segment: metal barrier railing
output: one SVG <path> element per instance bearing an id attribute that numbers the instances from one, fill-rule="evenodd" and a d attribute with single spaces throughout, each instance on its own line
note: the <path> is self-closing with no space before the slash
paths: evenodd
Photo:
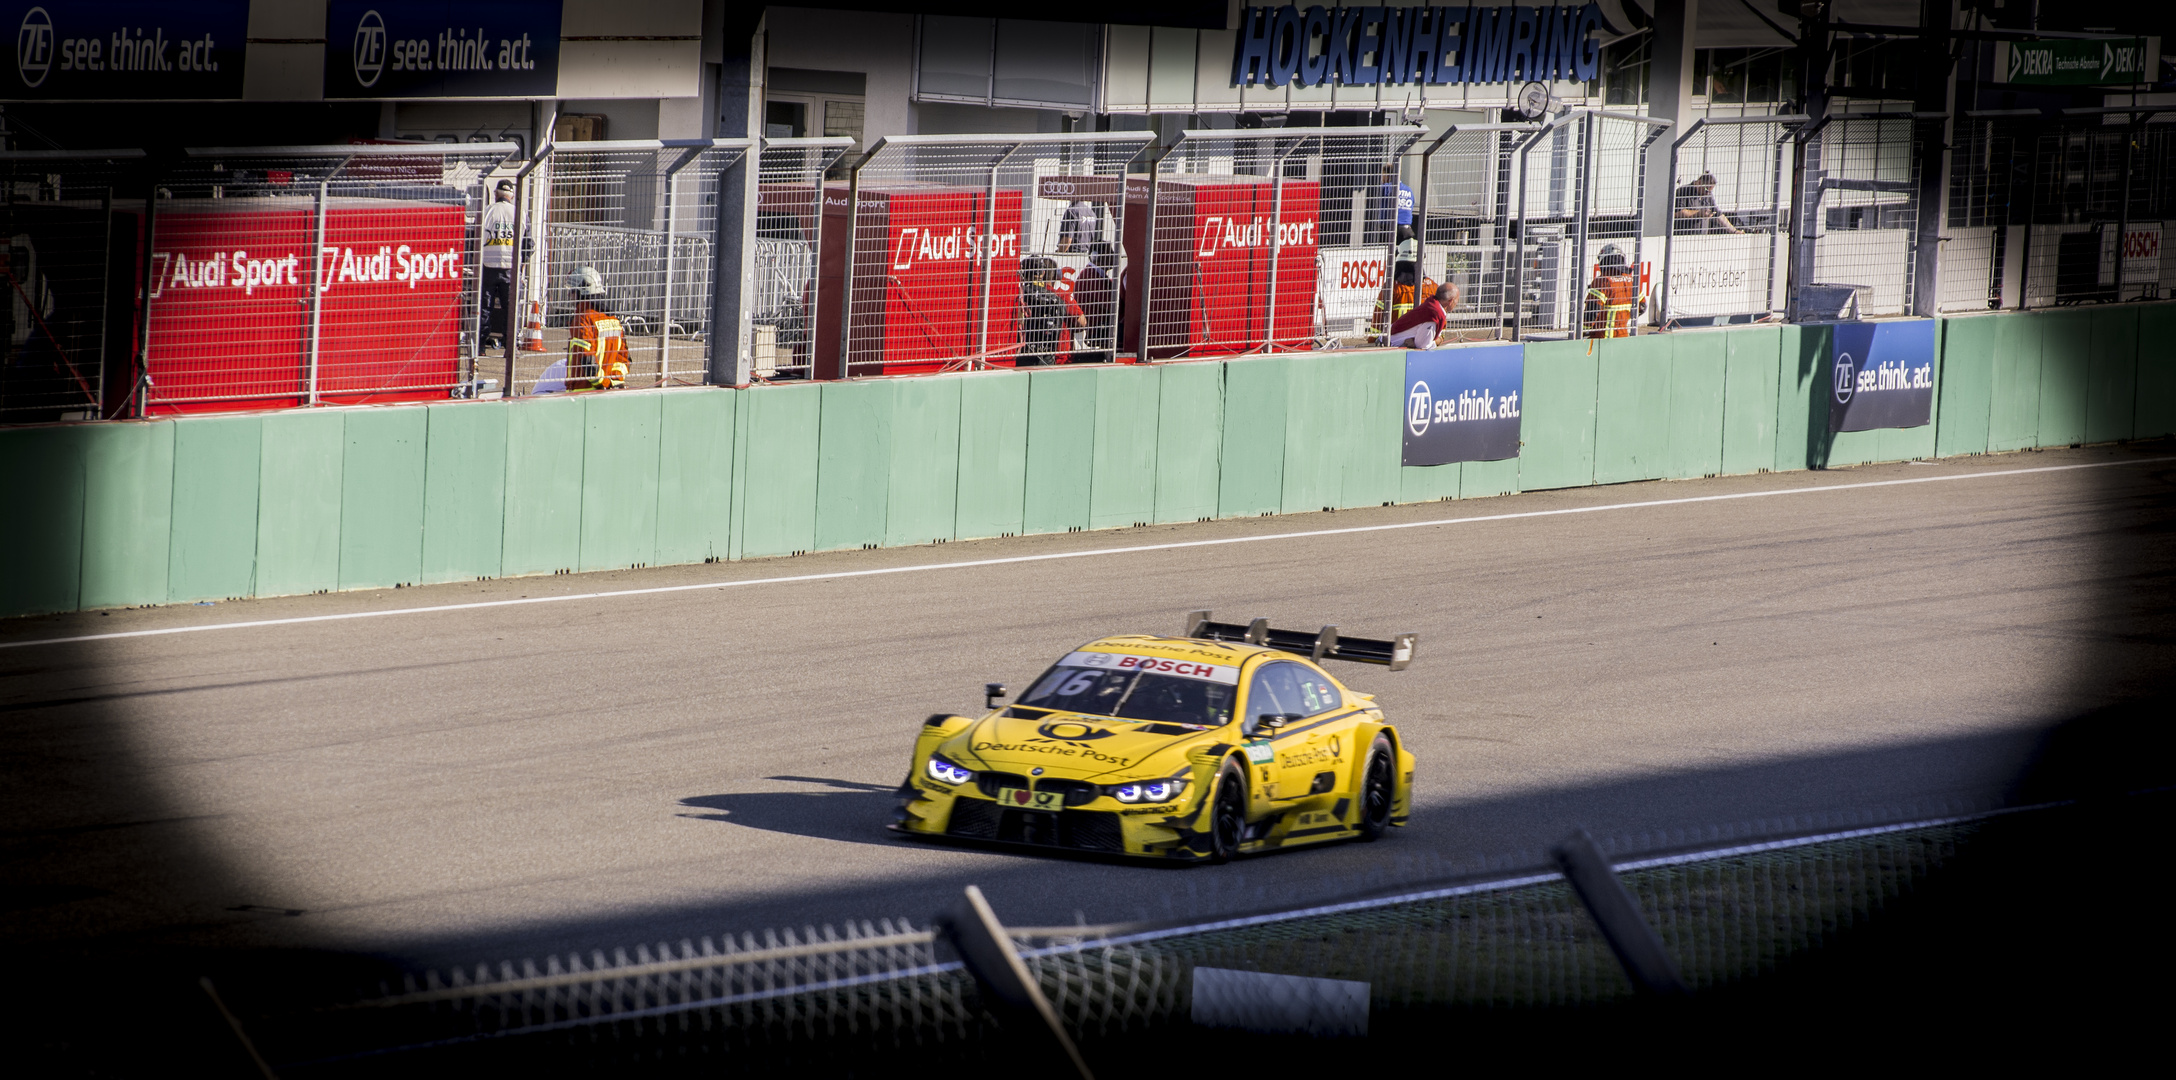
<path id="1" fill-rule="evenodd" d="M 0 317 L 5 319 L 5 357 L 0 362 L 0 424 L 110 417 L 131 406 L 136 386 L 132 363 L 137 344 L 133 302 L 139 286 L 133 255 L 144 216 L 147 172 L 141 150 L 0 152 L 0 231 L 8 245 L 0 266 L 7 298 L 0 302 Z"/>
<path id="2" fill-rule="evenodd" d="M 2153 110 L 2117 108 L 2067 109 L 2061 118 L 2031 125 L 2032 162 L 2025 217 L 2032 223 L 2026 246 L 2021 306 L 2036 307 L 2157 298 L 2163 294 L 2160 253 L 2164 221 L 2176 217 L 2176 194 L 2164 172 L 2176 162 L 2176 125 L 2148 123 Z"/>
<path id="3" fill-rule="evenodd" d="M 1673 126 L 1671 121 L 1641 115 L 1575 108 L 1558 115 L 1518 141 L 1514 166 L 1518 180 L 1516 256 L 1510 266 L 1509 333 L 1515 338 L 1537 331 L 1612 336 L 1628 335 L 1644 311 L 1650 292 L 1651 271 L 1641 237 L 1648 149 Z"/>
<path id="4" fill-rule="evenodd" d="M 1512 170 L 1518 143 L 1541 129 L 1537 124 L 1455 125 L 1417 152 L 1421 159 L 1417 239 L 1420 250 L 1420 273 L 1429 280 L 1455 284 L 1461 293 L 1461 305 L 1449 314 L 1449 325 L 1465 333 L 1497 337 L 1509 320 L 1509 281 L 1516 184 Z"/>
<path id="5" fill-rule="evenodd" d="M 1765 319 L 1786 309 L 1787 207 L 1792 134 L 1809 120 L 1801 114 L 1696 119 L 1671 145 L 1671 223 L 1665 239 L 1665 274 L 1658 299 L 1658 322 L 1668 326 L 1685 319 L 1727 321 L 1742 318 Z"/>
<path id="6" fill-rule="evenodd" d="M 849 137 L 766 139 L 760 152 L 758 174 L 758 207 L 749 291 L 751 375 L 760 379 L 811 377 L 818 342 L 816 330 L 821 284 L 818 265 L 824 227 L 825 173 L 854 142 Z"/>
<path id="7" fill-rule="evenodd" d="M 1942 114 L 1914 113 L 1830 114 L 1795 131 L 1799 174 L 1795 199 L 1794 284 L 1799 293 L 1788 299 L 1793 319 L 1807 317 L 1804 302 L 1823 285 L 1848 286 L 1860 316 L 1907 315 L 1915 309 L 1921 148 L 1928 124 L 1940 122 Z"/>
<path id="8" fill-rule="evenodd" d="M 1116 345 L 1118 252 L 1125 235 L 1127 167 L 1154 138 L 1148 131 L 1033 135 L 894 136 L 881 140 L 856 163 L 852 171 L 850 254 L 841 338 L 844 374 L 851 376 L 984 368 L 995 364 L 1030 365 L 1110 356 Z"/>
<path id="9" fill-rule="evenodd" d="M 1190 130 L 1159 160 L 1154 176 L 1139 338 L 1143 358 L 1158 359 L 1305 348 L 1325 334 L 1317 294 L 1320 255 L 1342 249 L 1386 260 L 1395 242 L 1397 166 L 1401 155 L 1426 129 L 1415 127 Z"/>
<path id="10" fill-rule="evenodd" d="M 384 402 L 444 396 L 464 381 L 476 346 L 481 303 L 479 219 L 487 204 L 487 177 L 520 149 L 513 144 L 365 144 L 342 146 L 191 149 L 158 176 L 146 255 L 140 408 L 155 413 L 206 408 Z"/>
<path id="11" fill-rule="evenodd" d="M 524 194 L 525 225 L 542 239 L 533 255 L 524 243 L 518 336 L 508 371 L 510 393 L 541 393 L 609 387 L 704 383 L 715 335 L 711 331 L 718 206 L 724 174 L 740 165 L 752 143 L 745 139 L 579 142 L 549 145 L 532 164 Z"/>

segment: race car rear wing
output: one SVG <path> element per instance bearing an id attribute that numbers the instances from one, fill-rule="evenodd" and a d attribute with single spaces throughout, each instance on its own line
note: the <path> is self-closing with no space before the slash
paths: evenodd
<path id="1" fill-rule="evenodd" d="M 1183 637 L 1204 640 L 1242 642 L 1307 656 L 1317 661 L 1328 659 L 1383 665 L 1393 671 L 1404 670 L 1409 664 L 1417 634 L 1404 633 L 1387 640 L 1341 637 L 1335 625 L 1325 626 L 1313 633 L 1270 628 L 1266 618 L 1257 618 L 1248 624 L 1211 622 L 1209 610 L 1188 612 Z"/>

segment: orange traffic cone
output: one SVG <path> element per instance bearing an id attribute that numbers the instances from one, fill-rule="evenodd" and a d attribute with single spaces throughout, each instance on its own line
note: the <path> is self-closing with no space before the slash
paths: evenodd
<path id="1" fill-rule="evenodd" d="M 543 313 L 541 301 L 528 301 L 528 313 L 526 325 L 522 333 L 521 350 L 529 352 L 545 352 L 546 348 L 543 339 Z"/>

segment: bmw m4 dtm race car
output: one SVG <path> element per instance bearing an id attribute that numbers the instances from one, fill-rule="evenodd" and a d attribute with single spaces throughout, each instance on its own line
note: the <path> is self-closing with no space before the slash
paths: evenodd
<path id="1" fill-rule="evenodd" d="M 990 683 L 982 717 L 935 714 L 921 728 L 892 828 L 903 833 L 1192 861 L 1223 862 L 1241 854 L 1347 838 L 1374 839 L 1408 819 L 1414 761 L 1372 697 L 1349 689 L 1319 666 L 1326 659 L 1370 663 L 1401 671 L 1410 661 L 1415 635 L 1376 640 L 1339 637 L 1335 626 L 1312 633 L 1270 629 L 1262 618 L 1246 625 L 1212 622 L 1207 611 L 1190 612 L 1183 637 L 1112 636 L 1085 643 L 1056 662 L 1009 707 L 995 707 L 1006 688 Z"/>

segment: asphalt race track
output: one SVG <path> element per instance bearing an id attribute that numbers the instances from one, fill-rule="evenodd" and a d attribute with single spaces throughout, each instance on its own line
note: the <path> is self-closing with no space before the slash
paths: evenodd
<path id="1" fill-rule="evenodd" d="M 6 726 L 6 941 L 15 944 L 120 940 L 177 947 L 333 949 L 441 964 L 884 916 L 921 922 L 975 882 L 1009 923 L 1035 925 L 1193 916 L 1340 895 L 1527 860 L 1574 825 L 1651 847 L 1690 843 L 1718 825 L 1765 833 L 1998 805 L 2049 723 L 2148 689 L 2169 674 L 2176 464 L 2166 446 L 2092 448 L 1838 470 L 1533 493 L 1498 499 L 697 566 L 0 622 L 0 714 Z M 1377 694 L 1421 761 L 1414 825 L 1386 839 L 1185 869 L 910 842 L 883 830 L 915 730 L 927 713 L 977 708 L 985 680 L 1021 686 L 1059 653 L 1106 632 L 1174 632 L 1189 608 L 1364 636 L 1419 632 L 1412 669 L 1336 668 L 1356 688 Z M 672 591 L 325 621 L 316 616 L 709 584 Z M 79 640 L 83 635 L 298 618 L 252 628 Z"/>

